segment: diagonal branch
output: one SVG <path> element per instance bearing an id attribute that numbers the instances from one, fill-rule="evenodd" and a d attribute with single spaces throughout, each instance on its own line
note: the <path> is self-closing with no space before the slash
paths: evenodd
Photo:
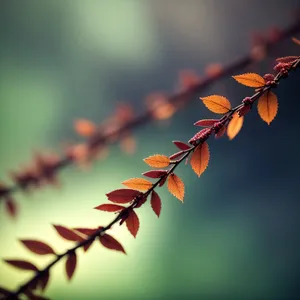
<path id="1" fill-rule="evenodd" d="M 110 229 L 115 224 L 120 220 L 120 225 L 127 221 L 133 210 L 140 207 L 147 201 L 147 197 L 159 186 L 162 186 L 167 179 L 174 174 L 175 169 L 187 158 L 206 142 L 213 133 L 217 134 L 222 127 L 226 127 L 229 122 L 231 121 L 234 114 L 238 113 L 242 116 L 249 112 L 253 104 L 264 95 L 269 92 L 274 88 L 278 86 L 278 83 L 289 75 L 290 71 L 295 70 L 300 66 L 300 57 L 296 57 L 290 64 L 279 63 L 277 64 L 278 68 L 274 68 L 280 71 L 274 76 L 270 74 L 265 75 L 266 79 L 265 84 L 258 88 L 252 96 L 244 98 L 242 103 L 224 113 L 221 118 L 215 121 L 215 124 L 199 132 L 190 139 L 188 147 L 180 151 L 179 157 L 176 153 L 170 156 L 170 168 L 164 171 L 163 175 L 143 193 L 140 193 L 132 199 L 131 205 L 121 210 L 117 215 L 107 226 L 98 228 L 91 234 L 86 234 L 84 239 L 68 250 L 61 254 L 55 254 L 55 259 L 42 269 L 35 272 L 31 279 L 21 286 L 14 292 L 4 290 L 5 299 L 17 299 L 22 294 L 31 293 L 32 286 L 36 286 L 39 280 L 55 265 L 62 259 L 76 253 L 77 249 L 89 246 L 99 237 L 104 236 L 106 231 Z M 171 160 L 174 158 L 179 158 L 176 160 Z"/>

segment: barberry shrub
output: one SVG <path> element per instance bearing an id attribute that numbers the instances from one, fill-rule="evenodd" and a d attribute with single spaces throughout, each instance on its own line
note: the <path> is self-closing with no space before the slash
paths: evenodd
<path id="1" fill-rule="evenodd" d="M 278 85 L 280 81 L 289 76 L 290 72 L 300 67 L 300 56 L 285 56 L 277 59 L 274 69 L 275 74 L 266 74 L 262 76 L 255 73 L 248 73 L 232 76 L 237 82 L 255 90 L 252 96 L 244 98 L 238 106 L 232 107 L 230 100 L 222 95 L 210 95 L 199 98 L 208 110 L 222 117 L 210 119 L 201 119 L 193 124 L 203 128 L 186 142 L 178 141 L 172 141 L 178 150 L 171 155 L 155 154 L 145 158 L 144 162 L 151 168 L 142 173 L 143 177 L 131 178 L 121 182 L 125 187 L 111 191 L 106 194 L 108 203 L 98 205 L 95 209 L 106 212 L 116 214 L 115 218 L 106 226 L 102 225 L 96 228 L 87 228 L 83 227 L 71 228 L 60 225 L 54 225 L 54 229 L 61 238 L 75 243 L 75 245 L 60 255 L 47 242 L 29 239 L 20 240 L 29 251 L 37 255 L 48 255 L 54 257 L 50 263 L 40 270 L 33 262 L 17 259 L 5 259 L 6 263 L 20 270 L 26 270 L 34 273 L 29 280 L 14 291 L 1 288 L 0 292 L 3 299 L 20 299 L 24 296 L 30 299 L 46 299 L 40 295 L 46 288 L 51 274 L 51 270 L 59 261 L 64 260 L 66 276 L 70 280 L 74 275 L 78 262 L 78 249 L 82 248 L 85 252 L 96 242 L 106 248 L 126 254 L 125 250 L 121 243 L 114 237 L 106 233 L 114 224 L 125 225 L 132 236 L 136 238 L 140 228 L 140 221 L 137 210 L 144 205 L 147 200 L 149 200 L 153 211 L 158 218 L 161 214 L 162 202 L 158 191 L 160 187 L 166 186 L 169 192 L 183 204 L 186 193 L 185 182 L 177 175 L 177 167 L 184 162 L 189 165 L 199 178 L 206 170 L 211 158 L 208 139 L 212 136 L 219 138 L 226 134 L 230 140 L 234 139 L 242 128 L 245 116 L 250 112 L 256 102 L 257 104 L 257 111 L 262 120 L 268 124 L 272 122 L 278 113 L 278 100 L 274 90 Z M 296 44 L 300 42 L 295 39 Z"/>

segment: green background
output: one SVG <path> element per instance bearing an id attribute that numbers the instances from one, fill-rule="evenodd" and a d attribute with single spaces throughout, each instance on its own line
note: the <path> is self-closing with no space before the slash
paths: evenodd
<path id="1" fill-rule="evenodd" d="M 180 69 L 193 69 L 201 74 L 208 63 L 219 62 L 225 64 L 249 52 L 251 31 L 265 32 L 273 25 L 284 27 L 291 23 L 298 1 L 282 1 L 138 0 L 2 1 L 0 15 L 0 175 L 4 182 L 9 182 L 9 172 L 27 164 L 35 151 L 53 150 L 59 153 L 67 142 L 79 140 L 73 129 L 74 119 L 86 118 L 99 123 L 112 114 L 119 101 L 131 102 L 137 114 L 145 111 L 145 96 L 154 91 L 174 92 L 177 88 L 177 74 Z M 246 118 L 245 124 L 239 136 L 230 143 L 226 138 L 210 142 L 211 162 L 204 175 L 199 180 L 188 165 L 179 167 L 177 173 L 184 181 L 186 186 L 185 201 L 183 205 L 164 188 L 159 191 L 163 204 L 161 216 L 158 220 L 148 204 L 139 210 L 140 230 L 135 240 L 124 227 L 114 227 L 110 233 L 123 244 L 128 255 L 110 251 L 95 243 L 85 256 L 80 252 L 77 270 L 71 282 L 67 282 L 63 263 L 59 263 L 51 272 L 51 280 L 45 295 L 55 299 L 296 299 L 299 291 L 299 173 L 299 128 L 297 112 L 299 105 L 299 74 L 295 74 L 281 85 L 277 92 L 279 99 L 279 114 L 270 128 L 258 118 L 256 110 Z M 17 239 L 28 238 L 45 240 L 60 253 L 73 245 L 58 238 L 51 224 L 82 227 L 105 225 L 111 220 L 112 214 L 97 211 L 92 208 L 107 201 L 104 194 L 121 186 L 121 182 L 148 170 L 142 159 L 155 153 L 171 154 L 176 150 L 171 140 L 188 140 L 197 130 L 191 125 L 199 119 L 212 116 L 197 98 L 168 121 L 147 124 L 133 132 L 137 140 L 137 150 L 134 156 L 121 152 L 118 145 L 111 145 L 108 159 L 95 163 L 88 172 L 72 167 L 60 172 L 61 189 L 47 187 L 30 195 L 14 194 L 21 210 L 18 219 L 12 220 L 4 211 L 4 206 L 0 205 L 0 258 L 27 258 L 42 267 L 52 258 L 32 256 Z M 228 77 L 208 89 L 201 95 L 222 94 L 229 98 L 234 106 L 252 90 L 240 86 Z M 30 272 L 21 272 L 0 262 L 0 286 L 14 289 L 30 277 Z M 270 71 L 275 56 L 296 55 L 300 52 L 289 40 L 279 45 L 270 58 L 248 69 L 262 74 Z"/>

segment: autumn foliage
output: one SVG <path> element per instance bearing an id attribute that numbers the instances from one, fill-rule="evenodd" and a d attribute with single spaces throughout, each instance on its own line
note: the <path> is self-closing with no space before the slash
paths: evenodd
<path id="1" fill-rule="evenodd" d="M 108 145 L 116 142 L 124 153 L 132 154 L 136 151 L 137 143 L 132 130 L 148 122 L 166 120 L 170 118 L 190 101 L 194 99 L 195 93 L 202 93 L 205 88 L 221 78 L 225 77 L 245 67 L 262 60 L 279 42 L 295 33 L 299 30 L 299 19 L 293 24 L 284 30 L 271 28 L 266 35 L 256 33 L 253 37 L 251 43 L 251 50 L 249 54 L 227 66 L 216 63 L 208 64 L 204 69 L 204 75 L 199 75 L 193 70 L 180 70 L 178 78 L 178 91 L 170 95 L 157 91 L 145 96 L 146 111 L 140 115 L 136 115 L 133 108 L 130 104 L 121 102 L 107 119 L 99 124 L 84 118 L 74 120 L 74 128 L 79 137 L 83 139 L 80 143 L 64 144 L 61 151 L 51 151 L 34 153 L 33 159 L 22 168 L 8 172 L 12 185 L 0 181 L 0 199 L 9 215 L 15 218 L 19 210 L 14 194 L 19 191 L 26 194 L 48 186 L 57 187 L 61 186 L 59 175 L 62 170 L 73 165 L 85 169 L 97 160 L 106 158 L 109 153 Z M 268 93 L 259 102 L 259 112 L 268 124 L 276 112 L 276 99 L 272 93 Z M 202 98 L 203 103 L 216 113 L 224 114 L 230 107 L 230 102 L 224 96 L 218 96 L 219 101 L 215 101 L 216 94 Z M 234 77 L 237 81 L 250 87 L 258 89 L 265 85 L 265 80 L 272 81 L 272 78 L 265 78 L 253 73 L 238 75 Z M 232 116 L 239 126 L 234 126 L 233 121 L 228 128 L 231 140 L 237 133 L 237 129 L 243 123 L 243 119 Z M 291 62 L 296 56 L 288 56 L 277 59 L 282 66 Z M 216 138 L 221 137 L 225 132 L 227 126 L 220 126 L 220 130 L 216 133 Z M 200 120 L 196 126 L 211 126 L 210 120 Z M 242 115 L 246 113 L 250 106 L 243 108 L 238 114 Z M 297 39 L 293 38 L 294 43 L 299 44 Z M 169 158 L 174 160 L 177 154 Z M 272 103 L 272 108 L 269 108 L 269 103 Z"/>
<path id="2" fill-rule="evenodd" d="M 105 248 L 126 254 L 125 250 L 120 242 L 112 236 L 105 232 L 117 223 L 125 224 L 130 234 L 136 238 L 140 228 L 140 221 L 137 211 L 149 199 L 153 211 L 158 218 L 161 214 L 162 202 L 158 190 L 165 185 L 169 192 L 182 203 L 187 192 L 183 180 L 178 176 L 177 167 L 183 162 L 187 162 L 199 178 L 206 171 L 211 158 L 208 141 L 211 136 L 219 138 L 226 134 L 230 140 L 234 139 L 242 129 L 244 118 L 252 109 L 257 101 L 257 111 L 262 120 L 268 124 L 272 122 L 278 113 L 278 100 L 276 95 L 273 91 L 280 81 L 288 76 L 291 70 L 297 69 L 300 65 L 300 56 L 288 56 L 277 59 L 274 69 L 275 74 L 266 74 L 262 76 L 255 73 L 248 73 L 232 76 L 237 82 L 254 90 L 252 96 L 244 98 L 240 104 L 233 108 L 229 99 L 221 95 L 210 95 L 199 98 L 207 109 L 221 117 L 213 119 L 200 119 L 193 124 L 197 127 L 202 127 L 188 142 L 172 141 L 177 150 L 171 155 L 156 154 L 149 156 L 144 159 L 145 164 L 151 168 L 142 173 L 143 177 L 129 178 L 121 183 L 126 187 L 107 192 L 106 197 L 109 202 L 99 205 L 94 209 L 116 215 L 108 225 L 95 228 L 87 228 L 83 227 L 71 228 L 55 224 L 53 226 L 59 237 L 76 244 L 62 254 L 57 253 L 50 244 L 43 241 L 24 239 L 20 241 L 23 246 L 36 255 L 45 255 L 52 256 L 53 260 L 41 270 L 32 262 L 16 259 L 5 259 L 6 263 L 18 269 L 34 273 L 32 277 L 15 291 L 10 291 L 1 287 L 0 292 L 1 299 L 21 299 L 24 295 L 29 299 L 47 299 L 40 295 L 46 288 L 49 281 L 51 268 L 60 261 L 64 259 L 66 277 L 69 281 L 74 275 L 78 264 L 78 249 L 82 248 L 85 253 L 96 241 Z M 89 136 L 93 134 L 96 126 L 88 122 L 82 120 L 78 128 L 82 135 Z M 293 39 L 297 44 L 300 41 Z"/>

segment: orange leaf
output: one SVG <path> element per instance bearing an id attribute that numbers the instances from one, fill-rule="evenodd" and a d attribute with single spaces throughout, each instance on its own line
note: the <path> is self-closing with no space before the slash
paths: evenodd
<path id="1" fill-rule="evenodd" d="M 169 175 L 168 180 L 168 188 L 169 192 L 181 201 L 183 202 L 184 194 L 184 184 L 182 180 L 176 175 L 173 173 Z"/>
<path id="2" fill-rule="evenodd" d="M 292 41 L 298 45 L 300 45 L 300 40 L 294 37 L 292 37 Z"/>
<path id="3" fill-rule="evenodd" d="M 158 217 L 159 217 L 161 210 L 161 200 L 158 194 L 153 190 L 151 196 L 151 206 L 154 212 L 157 216 Z"/>
<path id="4" fill-rule="evenodd" d="M 152 187 L 152 183 L 149 181 L 145 179 L 141 178 L 131 178 L 121 183 L 128 187 L 133 189 L 144 190 L 146 191 L 147 190 Z"/>
<path id="5" fill-rule="evenodd" d="M 103 234 L 105 235 L 99 237 L 99 239 L 102 245 L 107 248 L 110 249 L 120 251 L 126 254 L 126 253 L 122 245 L 115 239 L 111 236 L 107 234 Z"/>
<path id="6" fill-rule="evenodd" d="M 195 173 L 200 177 L 200 175 L 204 172 L 208 165 L 210 157 L 210 154 L 208 145 L 205 141 L 204 143 L 202 143 L 198 146 L 196 148 L 192 154 L 190 162 L 191 164 L 191 166 Z"/>
<path id="7" fill-rule="evenodd" d="M 100 205 L 96 207 L 95 208 L 95 209 L 109 212 L 116 212 L 121 210 L 125 208 L 124 207 L 119 205 L 111 204 L 104 204 Z"/>
<path id="8" fill-rule="evenodd" d="M 68 256 L 66 262 L 66 271 L 68 279 L 71 280 L 72 277 L 76 268 L 77 262 L 77 257 L 75 252 L 71 252 Z"/>
<path id="9" fill-rule="evenodd" d="M 271 122 L 272 122 L 276 115 L 278 110 L 278 101 L 277 97 L 273 92 L 269 91 L 268 91 L 261 96 L 258 101 L 258 105 L 257 106 L 258 112 L 263 121 L 265 121 L 269 126 Z"/>
<path id="10" fill-rule="evenodd" d="M 200 98 L 203 102 L 206 107 L 211 111 L 215 113 L 221 114 L 226 113 L 231 109 L 231 105 L 229 101 L 226 97 L 217 95 L 212 95 L 206 97 Z"/>
<path id="11" fill-rule="evenodd" d="M 38 268 L 34 265 L 31 263 L 27 261 L 21 260 L 3 260 L 7 263 L 19 269 L 25 270 L 38 271 Z"/>
<path id="12" fill-rule="evenodd" d="M 125 219 L 126 225 L 130 233 L 131 233 L 135 238 L 139 229 L 139 219 L 137 215 L 133 209 L 130 209 L 129 212 L 129 214 L 126 220 Z"/>
<path id="13" fill-rule="evenodd" d="M 70 241 L 83 241 L 83 238 L 70 229 L 67 228 L 63 226 L 57 225 L 53 225 L 59 235 L 63 238 Z"/>
<path id="14" fill-rule="evenodd" d="M 157 154 L 157 155 L 150 156 L 144 159 L 144 162 L 147 164 L 151 167 L 157 168 L 161 168 L 169 166 L 170 162 L 170 160 L 168 156 L 162 155 Z"/>
<path id="15" fill-rule="evenodd" d="M 235 113 L 234 113 L 233 117 L 229 123 L 227 129 L 227 134 L 230 140 L 231 140 L 238 134 L 242 127 L 244 118 L 242 115 L 241 118 L 237 112 Z"/>
<path id="16" fill-rule="evenodd" d="M 94 123 L 88 120 L 84 119 L 78 119 L 80 120 L 76 120 L 74 124 L 75 130 L 78 134 L 84 137 L 89 137 L 95 133 L 96 129 L 96 127 Z"/>
<path id="17" fill-rule="evenodd" d="M 54 250 L 48 245 L 42 242 L 34 240 L 21 240 L 22 243 L 32 252 L 39 255 L 54 254 L 55 254 Z"/>
<path id="18" fill-rule="evenodd" d="M 263 77 L 262 78 L 259 74 L 253 73 L 247 73 L 239 75 L 233 76 L 232 76 L 236 81 L 243 85 L 256 88 L 261 87 L 265 85 L 265 81 Z"/>

